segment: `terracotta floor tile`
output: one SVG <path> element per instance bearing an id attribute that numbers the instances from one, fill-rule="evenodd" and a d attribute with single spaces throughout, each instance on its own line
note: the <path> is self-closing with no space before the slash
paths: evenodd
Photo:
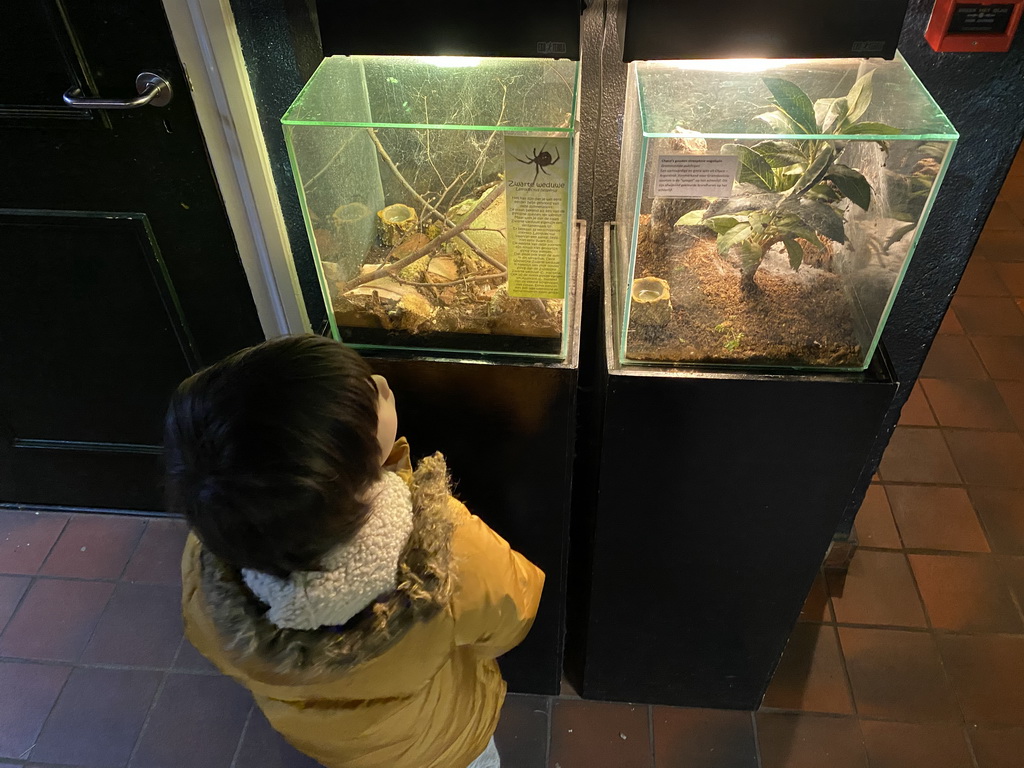
<path id="1" fill-rule="evenodd" d="M 145 527 L 145 521 L 135 517 L 100 515 L 77 515 L 71 519 L 40 570 L 43 574 L 68 577 L 113 579 L 120 575 L 129 559 Z"/>
<path id="2" fill-rule="evenodd" d="M 968 722 L 995 725 L 1024 726 L 1024 688 L 1019 681 L 1024 680 L 1024 636 L 975 635 L 971 636 L 938 634 L 936 638 L 945 667 L 961 705 L 965 717 Z"/>
<path id="3" fill-rule="evenodd" d="M 800 613 L 799 621 L 806 622 L 828 622 L 833 621 L 833 616 L 823 574 L 819 572 L 816 576 Z"/>
<path id="4" fill-rule="evenodd" d="M 182 637 L 178 652 L 172 667 L 176 671 L 200 673 L 202 672 L 213 673 L 219 673 L 219 670 L 208 660 L 196 650 L 187 637 Z"/>
<path id="5" fill-rule="evenodd" d="M 902 548 L 902 544 L 892 516 L 890 506 L 883 487 L 879 484 L 871 484 L 868 489 L 863 502 L 856 516 L 855 524 L 861 546 L 896 549 Z"/>
<path id="6" fill-rule="evenodd" d="M 1020 768 L 1024 763 L 1024 728 L 1006 728 L 972 727 L 967 730 L 977 759 L 978 768 Z"/>
<path id="7" fill-rule="evenodd" d="M 51 579 L 40 579 L 33 583 L 0 639 L 0 656 L 65 661 L 76 661 L 85 647 L 113 590 L 113 583 Z"/>
<path id="8" fill-rule="evenodd" d="M 71 667 L 48 665 L 0 662 L 0 722 L 0 757 L 25 759 L 34 744 L 41 729 L 71 671 Z"/>
<path id="9" fill-rule="evenodd" d="M 1024 555 L 1024 493 L 1018 490 L 992 488 L 972 487 L 969 491 L 972 502 L 984 527 L 992 551 L 1001 554 Z"/>
<path id="10" fill-rule="evenodd" d="M 863 717 L 887 719 L 906 722 L 951 721 L 959 717 L 956 701 L 947 683 L 931 633 L 898 630 L 839 627 L 839 634 L 858 714 Z"/>
<path id="11" fill-rule="evenodd" d="M 169 519 L 150 519 L 147 524 L 145 531 L 121 578 L 128 581 L 154 582 L 179 584 L 181 579 L 181 557 L 188 531 L 187 525 L 183 520 Z"/>
<path id="12" fill-rule="evenodd" d="M 1016 596 L 1018 606 L 1024 608 L 1024 557 L 1001 556 L 997 555 L 995 558 L 1006 581 L 1011 590 Z"/>
<path id="13" fill-rule="evenodd" d="M 31 579 L 26 576 L 0 576 L 0 634 L 2 632 L 29 586 Z"/>
<path id="14" fill-rule="evenodd" d="M 589 768 L 600 765 L 616 766 L 616 768 L 653 768 L 647 706 L 616 703 L 555 699 L 552 711 L 550 751 L 548 761 L 549 768 L 558 765 L 562 768 Z"/>
<path id="15" fill-rule="evenodd" d="M 762 768 L 868 768 L 867 759 L 857 721 L 850 717 L 832 717 L 819 715 L 759 712 L 756 716 L 758 741 L 762 759 Z"/>
<path id="16" fill-rule="evenodd" d="M 201 675 L 169 674 L 158 697 L 131 763 L 132 768 L 223 768 L 231 763 L 252 703 L 251 694 L 227 677 Z"/>
<path id="17" fill-rule="evenodd" d="M 941 426 L 994 430 L 1015 430 L 1016 425 L 998 390 L 993 382 L 984 380 L 950 379 L 922 379 L 921 383 L 938 422 Z"/>
<path id="18" fill-rule="evenodd" d="M 951 304 L 966 333 L 972 336 L 1024 336 L 1024 315 L 1012 298 L 955 296 Z"/>
<path id="19" fill-rule="evenodd" d="M 937 422 L 919 381 L 913 388 L 909 397 L 900 412 L 899 424 L 907 426 L 935 426 Z"/>
<path id="20" fill-rule="evenodd" d="M 956 296 L 986 297 L 990 296 L 1005 297 L 1011 295 L 1009 290 L 992 263 L 983 258 L 973 258 L 969 260 L 965 271 L 956 289 Z"/>
<path id="21" fill-rule="evenodd" d="M 169 668 L 174 660 L 182 633 L 181 605 L 181 588 L 173 585 L 120 583 L 116 588 L 80 660 L 85 663 L 119 664 L 146 667 Z"/>
<path id="22" fill-rule="evenodd" d="M 860 725 L 871 768 L 974 768 L 962 727 L 953 723 L 909 723 L 870 721 L 862 721 Z"/>
<path id="23" fill-rule="evenodd" d="M 134 747 L 161 679 L 161 673 L 136 670 L 79 669 L 73 670 L 43 728 L 31 753 L 31 759 L 42 762 L 102 767 L 126 765 Z"/>
<path id="24" fill-rule="evenodd" d="M 985 231 L 998 230 L 1007 230 L 1022 229 L 1022 224 L 1021 220 L 1014 212 L 1008 203 L 1001 201 L 997 201 L 994 205 L 987 218 L 985 224 Z"/>
<path id="25" fill-rule="evenodd" d="M 826 576 L 836 620 L 841 623 L 914 627 L 926 627 L 924 612 L 905 555 L 897 552 L 883 552 L 861 549 L 856 552 L 845 578 L 830 574 Z"/>
<path id="26" fill-rule="evenodd" d="M 1024 430 L 1024 382 L 1018 381 L 999 380 L 994 382 L 1011 416 L 1018 431 Z"/>
<path id="27" fill-rule="evenodd" d="M 914 482 L 956 484 L 960 482 L 960 476 L 947 447 L 941 431 L 933 428 L 913 427 L 901 427 L 896 428 L 885 451 L 880 467 L 882 476 L 886 482 Z"/>
<path id="28" fill-rule="evenodd" d="M 944 429 L 946 441 L 958 469 L 965 482 L 972 485 L 999 486 L 1024 489 L 1024 442 L 1017 432 L 992 432 L 969 430 Z"/>
<path id="29" fill-rule="evenodd" d="M 547 753 L 550 708 L 551 702 L 547 697 L 530 695 L 508 694 L 503 706 L 495 739 L 502 763 L 512 766 L 521 765 L 527 768 L 534 766 L 538 768 L 544 766 Z"/>
<path id="30" fill-rule="evenodd" d="M 69 518 L 65 515 L 46 513 L 35 513 L 0 510 L 0 572 L 10 574 L 34 574 L 45 559 L 51 548 L 58 538 Z"/>
<path id="31" fill-rule="evenodd" d="M 765 707 L 837 714 L 852 714 L 853 708 L 835 627 L 829 624 L 800 624 L 795 627 L 763 701 Z"/>
<path id="32" fill-rule="evenodd" d="M 987 378 L 988 374 L 973 346 L 970 338 L 965 335 L 938 335 L 933 340 L 920 375 L 935 378 Z M 952 307 L 947 314 L 953 314 Z"/>
<path id="33" fill-rule="evenodd" d="M 971 339 L 973 344 L 989 375 L 994 379 L 1024 380 L 1024 338 L 1009 336 L 978 336 Z"/>
<path id="34" fill-rule="evenodd" d="M 985 228 L 982 233 L 974 249 L 972 256 L 979 255 L 992 262 L 1024 262 L 1024 230 L 990 229 Z"/>
<path id="35" fill-rule="evenodd" d="M 321 764 L 290 746 L 279 733 L 273 730 L 260 710 L 254 706 L 250 715 L 235 763 L 238 768 L 321 768 Z M 538 768 L 543 763 L 537 763 Z"/>
<path id="36" fill-rule="evenodd" d="M 996 272 L 1001 280 L 1007 287 L 1011 295 L 1019 298 L 1024 296 L 1024 263 L 1016 262 L 988 262 Z"/>
<path id="37" fill-rule="evenodd" d="M 954 311 L 950 308 L 945 314 L 938 330 L 938 334 L 964 334 L 964 330 L 957 317 Z"/>
<path id="38" fill-rule="evenodd" d="M 931 549 L 955 551 L 989 552 L 989 545 L 965 488 L 956 487 L 909 485 L 887 485 L 886 490 L 894 517 L 905 546 L 909 549 Z"/>
<path id="39" fill-rule="evenodd" d="M 690 768 L 759 768 L 752 718 L 749 712 L 702 709 L 690 709 L 655 706 L 652 715 L 655 749 L 655 765 L 659 768 L 685 767 Z M 522 763 L 523 768 L 527 768 L 530 764 Z M 513 767 L 521 764 L 513 763 Z"/>
<path id="40" fill-rule="evenodd" d="M 974 632 L 1004 632 L 1011 633 L 1024 631 L 1024 626 L 1007 584 L 994 558 L 990 555 L 912 555 L 909 559 L 933 628 Z"/>

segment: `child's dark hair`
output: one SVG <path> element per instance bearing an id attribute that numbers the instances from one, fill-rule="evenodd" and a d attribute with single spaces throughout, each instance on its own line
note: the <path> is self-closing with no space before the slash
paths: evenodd
<path id="1" fill-rule="evenodd" d="M 327 338 L 310 335 L 279 338 L 241 351 L 186 379 L 173 395 L 165 422 L 165 496 L 169 511 L 184 515 L 202 542 L 215 555 L 236 567 L 254 569 L 279 576 L 300 570 L 317 570 L 324 554 L 353 535 L 365 521 L 367 508 L 360 495 L 381 473 L 377 436 L 377 395 L 368 365 L 356 352 Z"/>

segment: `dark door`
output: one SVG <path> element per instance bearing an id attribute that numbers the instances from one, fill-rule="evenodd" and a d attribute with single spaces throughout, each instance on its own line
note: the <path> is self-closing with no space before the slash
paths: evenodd
<path id="1" fill-rule="evenodd" d="M 196 368 L 264 337 L 207 157 L 187 87 L 160 0 L 34 0 L 10 5 L 0 26 L 0 409 L 0 503 L 153 510 L 159 508 L 158 474 L 161 422 L 167 399 L 176 384 Z M 122 111 L 66 108 L 61 95 L 75 85 L 87 96 L 124 99 L 136 95 L 136 76 L 145 70 L 168 79 L 174 92 L 169 105 Z"/>

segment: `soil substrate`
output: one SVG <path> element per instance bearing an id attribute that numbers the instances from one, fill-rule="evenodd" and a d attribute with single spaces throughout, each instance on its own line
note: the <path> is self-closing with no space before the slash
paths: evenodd
<path id="1" fill-rule="evenodd" d="M 669 282 L 672 306 L 669 322 L 663 326 L 646 326 L 630 322 L 626 357 L 637 360 L 707 364 L 737 364 L 790 367 L 861 368 L 862 351 L 854 332 L 849 303 L 838 276 L 824 268 L 806 262 L 795 272 L 784 254 L 773 249 L 763 261 L 754 278 L 760 291 L 746 296 L 741 293 L 739 266 L 718 254 L 714 238 L 698 236 L 680 227 L 655 246 L 647 236 L 647 216 L 642 216 L 635 277 L 658 276 Z M 807 261 L 812 263 L 813 255 L 809 252 Z"/>

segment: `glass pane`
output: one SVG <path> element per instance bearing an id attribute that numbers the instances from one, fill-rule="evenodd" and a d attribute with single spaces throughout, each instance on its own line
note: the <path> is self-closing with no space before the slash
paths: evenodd
<path id="1" fill-rule="evenodd" d="M 901 56 L 892 61 L 868 60 L 637 62 L 629 72 L 639 99 L 628 104 L 624 126 L 636 135 L 624 136 L 621 175 L 636 186 L 619 188 L 619 217 L 630 236 L 618 245 L 628 249 L 630 270 L 620 290 L 624 307 L 620 353 L 623 364 L 666 363 L 859 371 L 868 366 L 958 136 Z"/>
<path id="2" fill-rule="evenodd" d="M 282 120 L 310 237 L 321 266 L 324 291 L 338 337 L 357 345 L 563 356 L 573 177 L 577 63 L 562 60 L 389 57 L 334 57 L 325 60 Z"/>

